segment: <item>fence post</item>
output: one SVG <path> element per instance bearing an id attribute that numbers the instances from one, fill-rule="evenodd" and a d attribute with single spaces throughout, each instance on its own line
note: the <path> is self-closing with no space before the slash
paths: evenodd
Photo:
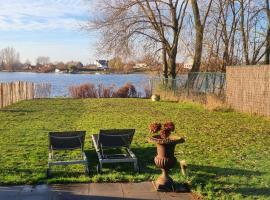
<path id="1" fill-rule="evenodd" d="M 0 108 L 3 108 L 3 85 L 4 84 L 0 83 Z"/>

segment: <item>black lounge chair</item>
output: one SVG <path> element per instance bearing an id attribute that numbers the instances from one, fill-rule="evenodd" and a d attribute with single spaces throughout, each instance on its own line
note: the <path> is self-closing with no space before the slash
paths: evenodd
<path id="1" fill-rule="evenodd" d="M 72 131 L 68 132 L 51 132 L 48 134 L 49 138 L 49 155 L 48 164 L 47 175 L 49 178 L 51 174 L 50 171 L 51 166 L 56 165 L 62 165 L 79 164 L 83 164 L 85 165 L 86 173 L 89 173 L 87 158 L 84 152 L 84 148 L 85 136 L 86 132 L 84 131 Z M 59 160 L 54 161 L 54 151 L 62 150 L 66 151 L 67 150 L 77 150 L 75 149 L 79 149 L 81 150 L 81 154 L 80 158 L 75 159 L 71 160 L 65 160 L 57 161 Z"/>
<path id="2" fill-rule="evenodd" d="M 137 171 L 139 170 L 138 165 L 137 157 L 135 155 L 131 150 L 130 147 L 135 131 L 135 129 L 109 129 L 107 130 L 100 130 L 100 132 L 101 133 L 92 135 L 92 141 L 98 156 L 99 162 L 97 166 L 97 171 L 99 174 L 102 170 L 102 165 L 105 163 L 117 163 L 130 162 L 134 163 L 134 170 Z M 122 149 L 126 150 L 126 154 L 114 154 L 109 150 L 113 150 L 111 149 Z"/>

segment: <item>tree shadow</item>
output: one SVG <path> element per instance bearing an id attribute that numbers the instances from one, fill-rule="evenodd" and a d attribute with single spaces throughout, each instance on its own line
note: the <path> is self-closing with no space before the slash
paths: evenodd
<path id="1" fill-rule="evenodd" d="M 198 171 L 205 172 L 205 174 L 211 174 L 215 173 L 218 175 L 226 176 L 237 175 L 256 176 L 260 176 L 264 174 L 264 173 L 259 171 L 245 170 L 241 169 L 225 168 L 211 166 L 193 165 L 192 164 L 188 166 L 191 172 L 194 171 Z"/>
<path id="2" fill-rule="evenodd" d="M 0 112 L 13 113 L 29 113 L 36 112 L 32 110 L 20 109 L 0 109 Z"/>
<path id="3" fill-rule="evenodd" d="M 239 179 L 242 177 L 250 178 L 255 177 L 259 177 L 265 174 L 264 172 L 248 170 L 240 169 L 228 168 L 216 167 L 212 166 L 192 165 L 192 164 L 188 166 L 189 174 L 190 177 L 193 177 L 192 180 L 191 184 L 194 186 L 199 184 L 204 187 L 206 185 L 211 182 L 220 186 L 220 190 L 226 193 L 238 193 L 245 196 L 253 195 L 256 196 L 269 196 L 270 194 L 270 189 L 265 187 L 261 188 L 258 188 L 254 185 L 248 183 L 248 182 L 243 184 L 243 182 L 230 182 L 230 179 L 228 178 L 222 181 L 217 178 L 220 177 L 228 177 L 232 176 L 239 177 Z M 232 185 L 231 189 L 224 186 L 227 186 Z"/>
<path id="4" fill-rule="evenodd" d="M 258 196 L 265 196 L 270 197 L 270 188 L 265 187 L 261 188 L 249 187 L 244 187 L 242 188 L 238 188 L 227 190 L 230 192 L 239 193 L 245 196 L 251 196 L 249 195 Z"/>
<path id="5" fill-rule="evenodd" d="M 154 158 L 156 154 L 156 148 L 154 147 L 145 147 L 139 148 L 141 147 L 134 147 L 136 148 L 132 148 L 133 153 L 135 154 L 138 159 L 138 164 L 140 169 L 140 173 L 149 174 L 149 175 L 158 174 L 160 173 L 160 169 L 153 167 L 154 165 Z M 108 164 L 103 164 L 104 166 L 105 172 L 103 173 L 111 173 L 111 169 L 116 171 L 129 173 L 133 174 L 138 172 L 134 172 L 134 168 L 133 163 L 110 163 Z M 91 173 L 96 173 L 96 167 L 98 163 L 97 153 L 96 152 L 94 148 L 85 151 L 86 156 L 88 160 L 89 165 L 89 169 Z"/>

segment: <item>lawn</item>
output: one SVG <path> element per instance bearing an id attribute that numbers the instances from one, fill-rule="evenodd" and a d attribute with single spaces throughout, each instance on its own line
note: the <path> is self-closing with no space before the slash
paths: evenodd
<path id="1" fill-rule="evenodd" d="M 16 184 L 60 183 L 81 182 L 107 182 L 152 180 L 158 176 L 160 171 L 154 167 L 153 159 L 156 150 L 154 144 L 148 142 L 149 133 L 148 128 L 149 123 L 157 121 L 163 122 L 170 120 L 175 121 L 178 135 L 185 135 L 187 139 L 186 143 L 176 146 L 176 156 L 179 161 L 183 159 L 188 163 L 188 177 L 183 177 L 179 171 L 178 164 L 170 173 L 175 180 L 189 183 L 193 191 L 197 191 L 210 199 L 238 199 L 247 198 L 270 199 L 270 119 L 233 112 L 219 111 L 211 112 L 198 105 L 187 103 L 163 102 L 153 102 L 143 99 L 48 99 L 46 100 L 35 100 L 19 102 L 0 111 L 0 132 L 1 136 L 0 145 L 0 185 Z M 106 166 L 103 174 L 96 174 L 97 157 L 90 141 L 90 134 L 97 133 L 100 128 L 135 128 L 136 130 L 132 147 L 140 162 L 141 173 L 134 173 L 132 165 L 126 164 Z M 87 134 L 85 147 L 91 172 L 89 176 L 85 176 L 83 166 L 59 167 L 53 167 L 53 178 L 47 180 L 45 172 L 47 167 L 48 149 L 48 131 L 64 131 L 66 130 L 86 130 Z"/>

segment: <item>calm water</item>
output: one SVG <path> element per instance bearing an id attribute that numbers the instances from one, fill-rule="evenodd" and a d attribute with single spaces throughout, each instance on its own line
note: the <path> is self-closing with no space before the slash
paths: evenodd
<path id="1" fill-rule="evenodd" d="M 135 85 L 138 91 L 143 93 L 143 89 L 145 85 L 149 84 L 149 79 L 150 79 L 149 75 L 141 74 L 101 74 L 97 75 L 93 74 L 64 74 L 46 73 L 12 72 L 0 72 L 0 82 L 23 81 L 28 81 L 36 83 L 51 83 L 52 87 L 52 97 L 59 96 L 68 96 L 68 88 L 72 85 L 78 85 L 84 83 L 91 83 L 98 84 L 102 83 L 107 86 L 114 85 L 117 87 L 123 86 L 125 83 L 130 82 Z"/>

